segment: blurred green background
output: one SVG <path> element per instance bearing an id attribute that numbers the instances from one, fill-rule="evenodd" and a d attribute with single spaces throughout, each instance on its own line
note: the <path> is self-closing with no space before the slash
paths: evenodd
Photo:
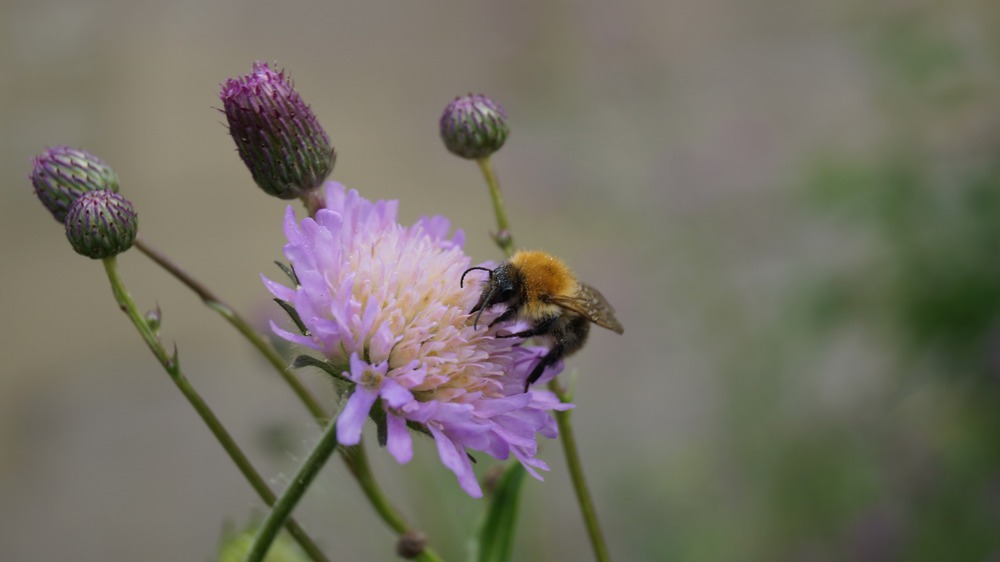
<path id="1" fill-rule="evenodd" d="M 983 0 L 580 2 L 201 2 L 2 0 L 0 4 L 0 235 L 4 241 L 0 284 L 0 558 L 7 560 L 212 560 L 226 525 L 241 527 L 261 505 L 116 309 L 101 266 L 71 252 L 60 226 L 38 205 L 27 179 L 31 156 L 56 143 L 86 148 L 112 164 L 140 214 L 140 232 L 239 308 L 261 320 L 278 313 L 258 279 L 280 255 L 283 205 L 255 188 L 216 112 L 218 83 L 262 59 L 286 67 L 334 140 L 340 156 L 333 177 L 371 198 L 399 198 L 403 220 L 443 212 L 465 231 L 475 260 L 499 257 L 486 234 L 493 222 L 477 167 L 446 154 L 437 136 L 438 113 L 456 94 L 485 92 L 506 105 L 513 131 L 495 160 L 518 243 L 559 254 L 617 307 L 625 337 L 600 330 L 568 367 L 578 372 L 576 423 L 583 459 L 615 561 L 846 560 L 982 561 L 1000 559 L 1000 31 L 1000 4 Z M 164 340 L 177 342 L 183 367 L 277 488 L 283 485 L 318 433 L 290 392 L 225 323 L 134 251 L 120 258 L 124 277 L 143 308 L 162 307 Z M 481 504 L 464 496 L 426 441 L 404 468 L 372 446 L 374 468 L 395 501 L 449 560 L 459 560 Z M 298 516 L 336 560 L 392 560 L 393 538 L 364 501 L 341 463 L 333 460 L 308 495 Z M 546 442 L 542 456 L 553 466 L 544 483 L 526 483 L 517 560 L 570 561 L 591 557 L 557 442 Z"/>

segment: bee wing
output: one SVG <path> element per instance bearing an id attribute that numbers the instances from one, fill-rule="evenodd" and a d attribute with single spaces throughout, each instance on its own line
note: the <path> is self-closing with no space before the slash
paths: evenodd
<path id="1" fill-rule="evenodd" d="M 551 301 L 561 307 L 583 315 L 596 324 L 619 334 L 623 334 L 623 327 L 614 314 L 614 309 L 597 289 L 580 282 L 580 288 L 576 295 L 571 297 L 559 296 L 552 297 Z"/>

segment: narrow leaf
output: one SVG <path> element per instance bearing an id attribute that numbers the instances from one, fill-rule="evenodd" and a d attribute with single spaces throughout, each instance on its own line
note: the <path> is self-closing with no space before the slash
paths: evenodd
<path id="1" fill-rule="evenodd" d="M 272 299 L 287 313 L 298 329 L 303 336 L 309 336 L 310 334 L 308 330 L 302 321 L 298 313 L 290 303 L 278 298 Z"/>
<path id="2" fill-rule="evenodd" d="M 414 421 L 410 420 L 406 420 L 406 424 L 409 429 L 427 436 L 431 436 L 432 435 L 428 429 L 424 425 Z"/>
<path id="3" fill-rule="evenodd" d="M 377 441 L 380 447 L 386 447 L 388 439 L 388 434 L 386 414 L 385 410 L 382 404 L 381 398 L 378 398 L 369 413 L 370 419 L 375 423 L 377 432 Z"/>
<path id="4" fill-rule="evenodd" d="M 294 270 L 294 266 L 287 265 L 278 261 L 273 262 L 286 274 L 296 287 L 302 286 Z"/>
<path id="5" fill-rule="evenodd" d="M 509 562 L 512 555 L 520 496 L 520 492 L 526 472 L 519 462 L 511 462 L 500 477 L 490 501 L 478 538 L 478 551 L 475 561 L 480 562 Z"/>
<path id="6" fill-rule="evenodd" d="M 168 369 L 171 369 L 176 372 L 180 370 L 179 359 L 179 350 L 175 341 L 173 344 L 173 352 L 168 365 Z"/>
<path id="7" fill-rule="evenodd" d="M 306 367 L 316 367 L 323 371 L 335 379 L 353 384 L 354 383 L 342 375 L 344 369 L 339 369 L 334 365 L 328 362 L 309 355 L 298 355 L 293 360 L 292 367 L 296 369 Z"/>

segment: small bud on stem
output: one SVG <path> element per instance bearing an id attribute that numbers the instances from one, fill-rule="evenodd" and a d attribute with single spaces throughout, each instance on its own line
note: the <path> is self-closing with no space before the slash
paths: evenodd
<path id="1" fill-rule="evenodd" d="M 485 96 L 469 94 L 461 97 L 457 97 L 445 108 L 439 123 L 441 136 L 447 149 L 454 154 L 467 159 L 479 159 L 487 157 L 500 149 L 504 144 L 509 133 L 504 107 Z"/>
<path id="2" fill-rule="evenodd" d="M 396 551 L 399 556 L 405 559 L 415 559 L 423 552 L 427 545 L 427 537 L 422 532 L 411 530 L 401 534 L 397 542 Z"/>
<path id="3" fill-rule="evenodd" d="M 40 200 L 58 222 L 64 222 L 69 208 L 80 195 L 89 191 L 106 190 L 113 192 L 118 192 L 118 179 L 114 171 L 102 160 L 86 151 L 63 146 L 58 146 L 47 149 L 34 158 L 31 179 L 36 194 Z"/>
<path id="4" fill-rule="evenodd" d="M 132 204 L 118 194 L 105 190 L 84 192 L 69 208 L 65 222 L 67 238 L 77 253 L 95 259 L 102 259 L 114 256 L 125 251 L 131 247 L 137 233 L 137 216 Z"/>
<path id="5" fill-rule="evenodd" d="M 239 155 L 249 169 L 256 184 L 270 195 L 283 199 L 292 199 L 300 197 L 321 185 L 333 169 L 336 155 L 329 138 L 311 109 L 301 98 L 283 71 L 275 72 L 265 62 L 255 62 L 251 73 L 240 78 L 230 79 L 222 84 L 220 95 L 231 135 L 236 144 Z"/>

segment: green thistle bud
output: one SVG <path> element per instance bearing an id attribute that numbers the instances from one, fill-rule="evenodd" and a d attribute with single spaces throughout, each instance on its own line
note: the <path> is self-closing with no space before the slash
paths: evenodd
<path id="1" fill-rule="evenodd" d="M 266 63 L 256 61 L 250 74 L 238 79 L 230 79 L 222 84 L 220 96 L 229 126 L 230 133 L 236 144 L 239 155 L 249 169 L 256 184 L 270 195 L 285 199 L 293 199 L 317 188 L 324 182 L 333 169 L 336 155 L 329 138 L 311 109 L 301 98 L 284 73 L 271 70 Z"/>
<path id="2" fill-rule="evenodd" d="M 118 191 L 118 179 L 115 173 L 104 161 L 85 151 L 64 146 L 58 146 L 47 149 L 34 158 L 31 179 L 36 195 L 57 221 L 64 222 L 68 209 L 81 194 L 90 191 L 101 190 Z"/>
<path id="3" fill-rule="evenodd" d="M 131 203 L 120 195 L 106 190 L 86 192 L 78 197 L 70 207 L 67 213 L 65 223 L 67 237 L 76 252 L 93 259 L 102 259 L 114 256 L 130 248 L 137 233 L 137 215 Z"/>
<path id="4" fill-rule="evenodd" d="M 509 133 L 506 114 L 503 107 L 486 96 L 470 94 L 462 97 L 458 97 L 445 108 L 439 123 L 441 136 L 447 149 L 454 154 L 467 159 L 478 159 L 488 157 L 503 146 Z"/>

